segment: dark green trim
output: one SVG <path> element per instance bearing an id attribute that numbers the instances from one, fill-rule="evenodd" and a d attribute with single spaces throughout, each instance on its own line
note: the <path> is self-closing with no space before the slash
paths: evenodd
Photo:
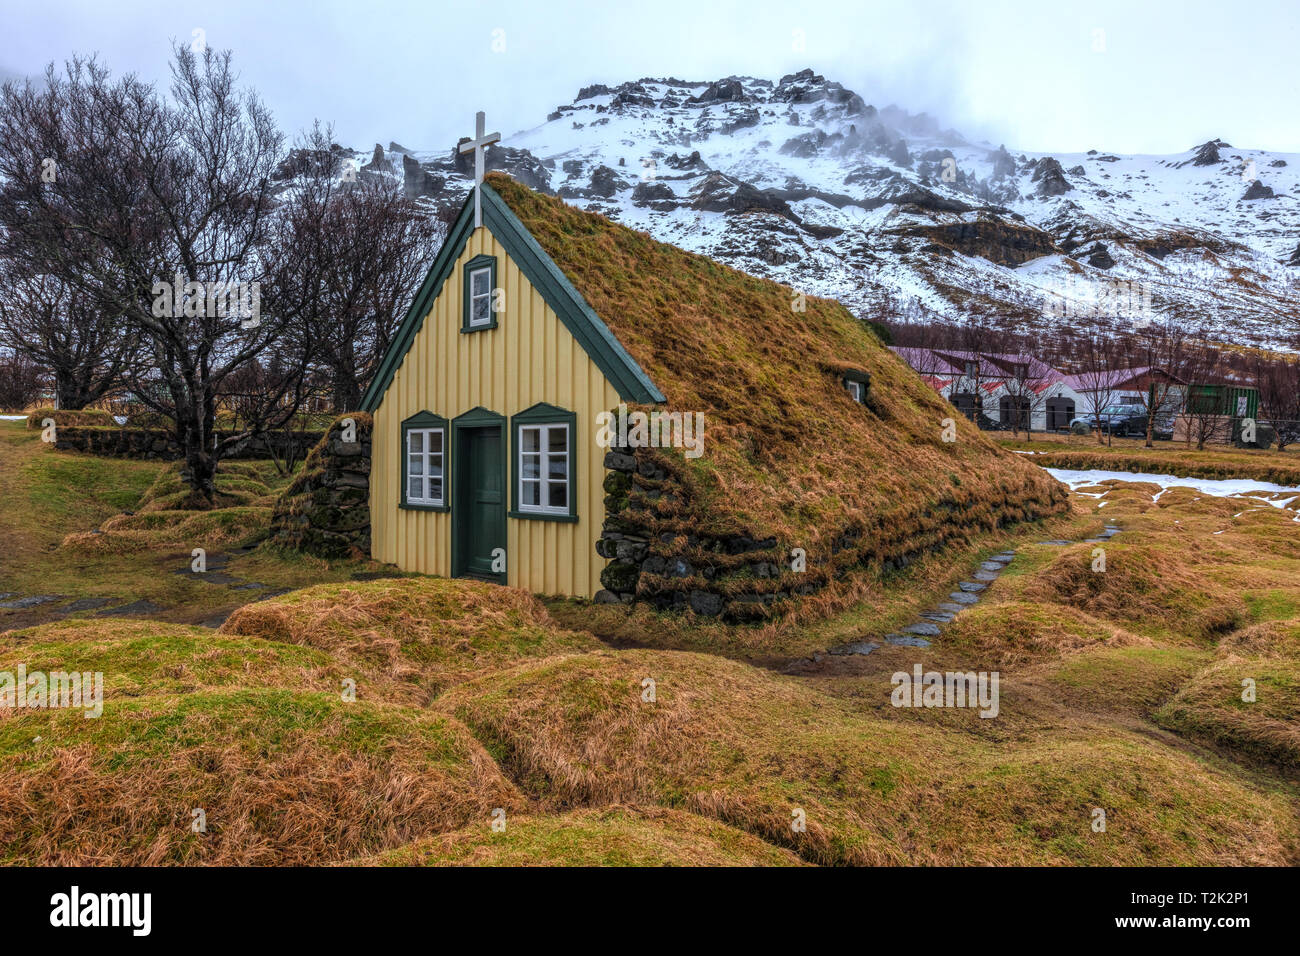
<path id="1" fill-rule="evenodd" d="M 361 401 L 361 411 L 374 412 L 410 348 L 425 319 L 473 230 L 473 195 L 472 190 L 449 231 L 443 245 L 408 310 Z"/>
<path id="2" fill-rule="evenodd" d="M 617 390 L 622 400 L 643 403 L 662 403 L 667 399 L 625 349 L 518 218 L 486 183 L 482 190 L 483 221 L 505 248 L 511 259 L 538 290 L 566 327 Z"/>
<path id="3" fill-rule="evenodd" d="M 495 308 L 497 284 L 497 257 L 481 254 L 468 261 L 463 267 L 462 333 L 473 333 L 496 329 L 498 322 Z M 490 268 L 489 285 L 489 323 L 482 325 L 471 325 L 471 273 L 485 267 Z"/>
<path id="4" fill-rule="evenodd" d="M 658 404 L 667 399 L 632 358 L 499 196 L 485 183 L 481 197 L 483 221 L 516 264 L 618 392 L 622 401 Z M 451 228 L 444 244 L 400 326 L 362 400 L 361 411 L 375 412 L 473 230 L 473 196 L 471 192 Z"/>
<path id="5" fill-rule="evenodd" d="M 451 462 L 450 448 L 451 436 L 446 419 L 428 411 L 421 411 L 404 420 L 401 425 L 400 458 L 400 495 L 399 508 L 409 510 L 444 512 L 450 511 L 451 492 L 450 488 Z M 443 488 L 442 505 L 411 503 L 407 501 L 408 487 L 408 449 L 407 434 L 410 429 L 441 428 L 443 432 Z"/>
<path id="6" fill-rule="evenodd" d="M 454 418 L 451 423 L 453 427 L 458 427 L 492 425 L 505 425 L 507 421 L 506 416 L 481 406 L 476 407 Z"/>
<path id="7" fill-rule="evenodd" d="M 577 515 L 573 514 L 566 515 L 562 514 L 551 514 L 545 513 L 523 512 L 512 510 L 508 512 L 508 517 L 515 519 L 535 521 L 549 521 L 563 523 L 576 523 L 580 520 Z"/>
<path id="8" fill-rule="evenodd" d="M 474 428 L 495 426 L 500 428 L 502 448 L 501 464 L 503 484 L 509 480 L 508 456 L 509 452 L 508 420 L 505 416 L 479 406 L 454 418 L 450 424 L 451 447 L 459 449 L 462 432 Z M 464 558 L 460 553 L 461 509 L 451 508 L 451 568 L 453 577 L 465 577 Z M 504 496 L 500 516 L 500 539 L 508 550 L 508 538 L 506 524 L 506 503 L 509 499 Z M 497 583 L 506 585 L 510 558 L 507 550 L 507 570 L 496 576 Z M 476 575 L 473 579 L 480 580 L 485 579 Z M 449 495 L 448 502 L 454 501 Z"/>
<path id="9" fill-rule="evenodd" d="M 510 517 L 525 520 L 545 520 L 571 523 L 579 521 L 577 510 L 578 469 L 577 450 L 578 442 L 576 413 L 547 403 L 539 403 L 511 417 L 511 472 Z M 520 467 L 519 452 L 522 447 L 518 430 L 525 425 L 547 425 L 564 424 L 568 426 L 568 476 L 568 514 L 521 511 L 519 499 Z"/>

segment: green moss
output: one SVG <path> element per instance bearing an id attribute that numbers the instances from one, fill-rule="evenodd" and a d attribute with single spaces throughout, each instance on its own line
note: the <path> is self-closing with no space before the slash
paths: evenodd
<path id="1" fill-rule="evenodd" d="M 29 671 L 102 672 L 106 700 L 153 695 L 186 693 L 215 688 L 280 686 L 327 691 L 340 688 L 342 671 L 328 654 L 304 646 L 213 634 L 210 629 L 150 621 L 102 621 L 74 620 L 34 627 L 0 636 L 0 671 L 14 672 L 20 662 Z"/>

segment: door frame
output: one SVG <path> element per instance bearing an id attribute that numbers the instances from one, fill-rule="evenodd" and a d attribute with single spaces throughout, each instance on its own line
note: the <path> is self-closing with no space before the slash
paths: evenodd
<path id="1" fill-rule="evenodd" d="M 497 583 L 505 585 L 507 581 L 509 561 L 506 515 L 510 500 L 507 482 L 509 471 L 509 441 L 506 417 L 479 405 L 452 420 L 451 427 L 452 494 L 451 503 L 451 575 L 456 578 L 467 577 L 465 570 L 466 559 L 461 542 L 464 529 L 460 495 L 468 490 L 467 471 L 471 456 L 464 451 L 463 442 L 469 431 L 487 428 L 498 428 L 501 446 L 501 480 L 502 498 L 498 519 L 502 547 L 507 549 L 507 571 L 496 576 Z M 476 581 L 485 579 L 475 575 Z"/>

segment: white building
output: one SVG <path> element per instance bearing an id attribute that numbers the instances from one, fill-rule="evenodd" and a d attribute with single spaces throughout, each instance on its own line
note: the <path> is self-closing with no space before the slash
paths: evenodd
<path id="1" fill-rule="evenodd" d="M 1019 407 L 1021 428 L 1027 419 L 1032 431 L 1060 431 L 1068 429 L 1074 419 L 1092 410 L 1070 377 L 1027 354 L 974 352 L 958 350 L 894 347 L 894 351 L 961 412 L 974 421 L 977 412 L 987 420 L 1011 427 Z"/>

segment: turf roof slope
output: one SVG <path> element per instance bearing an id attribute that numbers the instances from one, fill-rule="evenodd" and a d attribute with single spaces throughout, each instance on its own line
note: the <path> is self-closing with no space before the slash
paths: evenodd
<path id="1" fill-rule="evenodd" d="M 702 534 L 774 536 L 784 545 L 824 551 L 846 531 L 873 538 L 944 537 L 947 525 L 978 514 L 972 524 L 987 526 L 1064 511 L 1065 489 L 1022 457 L 1002 450 L 958 415 L 958 441 L 943 443 L 940 422 L 954 410 L 837 301 L 807 296 L 805 312 L 792 309 L 792 290 L 678 248 L 526 188 L 502 173 L 491 173 L 486 180 L 664 394 L 667 410 L 705 413 L 704 455 L 691 461 L 675 450 L 668 458 L 687 478 L 691 499 L 680 526 Z M 855 404 L 838 380 L 848 367 L 870 373 L 871 408 Z"/>

